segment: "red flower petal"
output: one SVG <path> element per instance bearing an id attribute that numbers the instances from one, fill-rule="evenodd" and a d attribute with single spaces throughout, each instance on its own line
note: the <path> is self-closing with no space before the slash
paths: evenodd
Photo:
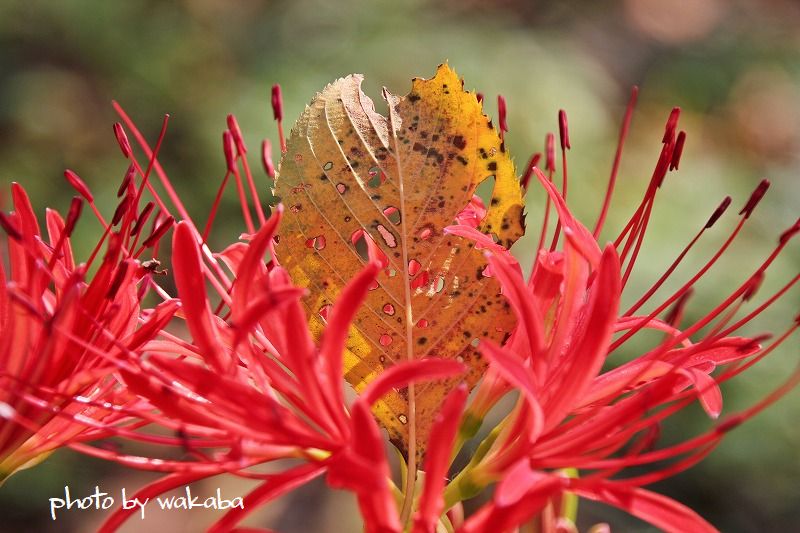
<path id="1" fill-rule="evenodd" d="M 613 245 L 609 244 L 604 251 L 586 312 L 585 320 L 580 337 L 572 340 L 569 349 L 570 354 L 563 357 L 566 362 L 560 370 L 561 381 L 550 383 L 557 386 L 558 392 L 545 407 L 550 427 L 560 422 L 572 406 L 577 404 L 601 369 L 606 357 L 618 309 L 620 293 L 620 284 L 619 261 Z"/>
<path id="2" fill-rule="evenodd" d="M 535 360 L 542 358 L 544 347 L 544 335 L 543 328 L 544 320 L 530 295 L 520 271 L 512 268 L 505 262 L 490 256 L 489 262 L 495 276 L 503 288 L 503 293 L 512 305 L 518 319 L 524 327 L 529 343 L 529 356 Z"/>
<path id="3" fill-rule="evenodd" d="M 431 430 L 424 467 L 425 479 L 423 491 L 419 501 L 417 513 L 414 520 L 414 533 L 433 533 L 436 529 L 436 524 L 442 512 L 444 503 L 442 498 L 447 474 L 451 460 L 454 440 L 461 421 L 461 417 L 468 393 L 467 387 L 463 383 L 448 395 L 437 417 Z"/>
<path id="4" fill-rule="evenodd" d="M 221 342 L 218 338 L 218 333 L 208 301 L 205 286 L 205 280 L 201 266 L 201 257 L 197 241 L 188 223 L 182 221 L 176 226 L 173 242 L 173 265 L 175 281 L 182 303 L 188 328 L 203 357 L 212 367 L 221 372 L 226 370 L 227 357 Z"/>
<path id="5" fill-rule="evenodd" d="M 547 505 L 551 498 L 558 495 L 563 489 L 565 480 L 556 476 L 543 474 L 539 476 L 524 474 L 520 471 L 513 477 L 519 481 L 524 481 L 527 489 L 523 495 L 511 503 L 511 498 L 504 497 L 500 504 L 496 500 L 485 506 L 466 521 L 463 527 L 459 529 L 459 533 L 481 533 L 489 531 L 511 531 L 540 512 Z M 524 467 L 530 470 L 527 465 L 517 467 L 521 469 Z"/>
<path id="6" fill-rule="evenodd" d="M 208 533 L 220 533 L 229 531 L 249 514 L 258 510 L 260 506 L 277 498 L 307 483 L 321 474 L 325 471 L 324 465 L 311 463 L 299 466 L 285 472 L 270 476 L 268 480 L 257 487 L 244 497 L 242 508 L 235 508 L 228 512 L 208 529 Z"/>
<path id="7" fill-rule="evenodd" d="M 394 365 L 374 379 L 359 397 L 358 401 L 371 405 L 393 388 L 403 387 L 413 382 L 426 381 L 451 377 L 463 373 L 466 369 L 465 365 L 456 361 L 433 358 L 427 358 L 410 361 L 404 361 Z"/>
<path id="8" fill-rule="evenodd" d="M 522 363 L 518 358 L 511 355 L 490 341 L 483 340 L 480 344 L 481 352 L 491 360 L 496 370 L 503 378 L 521 391 L 525 397 L 531 412 L 532 425 L 529 429 L 529 439 L 533 444 L 541 434 L 544 426 L 544 415 L 535 390 L 535 386 L 531 378 L 531 370 Z"/>
<path id="9" fill-rule="evenodd" d="M 339 404 L 343 396 L 342 382 L 343 364 L 342 359 L 350 329 L 350 325 L 354 317 L 365 298 L 381 267 L 377 262 L 370 262 L 347 284 L 338 297 L 327 320 L 327 324 L 321 343 L 320 354 L 327 367 L 327 391 L 322 391 L 326 398 L 333 404 Z"/>
<path id="10" fill-rule="evenodd" d="M 624 486 L 617 486 L 609 482 L 603 482 L 592 488 L 581 488 L 574 490 L 578 495 L 617 507 L 669 533 L 716 533 L 718 530 L 689 508 L 665 496 L 643 489 Z"/>
<path id="11" fill-rule="evenodd" d="M 593 268 L 597 268 L 601 257 L 601 252 L 596 240 L 589 230 L 573 217 L 561 195 L 554 185 L 538 168 L 534 168 L 534 172 L 539 180 L 545 188 L 555 206 L 566 236 L 569 240 L 591 264 Z"/>
<path id="12" fill-rule="evenodd" d="M 234 321 L 239 322 L 239 317 L 243 313 L 248 301 L 253 297 L 254 284 L 261 274 L 265 273 L 264 256 L 282 217 L 282 206 L 278 206 L 273 214 L 251 240 L 238 268 L 232 294 L 233 301 L 232 310 Z"/>

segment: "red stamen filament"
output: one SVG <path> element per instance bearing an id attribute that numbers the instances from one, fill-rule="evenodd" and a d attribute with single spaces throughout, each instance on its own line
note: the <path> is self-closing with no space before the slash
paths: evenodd
<path id="1" fill-rule="evenodd" d="M 621 161 L 624 145 L 627 137 L 638 95 L 638 86 L 633 86 L 628 102 L 620 131 L 616 152 L 602 208 L 593 232 L 594 237 L 598 238 L 603 226 L 610 206 Z"/>

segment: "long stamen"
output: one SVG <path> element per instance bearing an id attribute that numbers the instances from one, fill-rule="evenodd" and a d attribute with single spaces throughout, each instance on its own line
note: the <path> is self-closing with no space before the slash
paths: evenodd
<path id="1" fill-rule="evenodd" d="M 704 327 L 738 299 L 749 292 L 758 279 L 764 275 L 767 269 L 774 261 L 789 241 L 784 241 L 779 244 L 750 278 L 746 281 L 723 302 L 705 316 L 696 322 L 690 327 L 685 330 L 682 336 L 689 337 Z"/>
<path id="2" fill-rule="evenodd" d="M 653 202 L 657 191 L 660 187 L 673 162 L 675 145 L 675 130 L 680 112 L 680 108 L 674 108 L 672 111 L 665 127 L 665 133 L 662 140 L 663 146 L 646 192 L 640 204 L 614 243 L 618 249 L 625 235 L 629 233 L 627 242 L 620 257 L 622 263 L 632 244 L 638 237 L 638 233 L 647 222 L 642 223 L 642 218 L 647 210 L 647 206 Z"/>
<path id="3" fill-rule="evenodd" d="M 254 180 L 246 157 L 247 149 L 241 131 L 234 115 L 228 115 L 227 120 L 228 128 L 233 137 L 238 157 L 242 165 L 256 212 L 260 225 L 264 224 L 266 220 Z"/>
<path id="4" fill-rule="evenodd" d="M 508 130 L 507 121 L 507 111 L 505 98 L 503 96 L 498 94 L 497 99 L 498 115 L 498 119 L 499 133 L 501 141 L 504 140 L 504 135 Z"/>
<path id="5" fill-rule="evenodd" d="M 530 158 L 525 171 L 523 175 L 520 180 L 521 186 L 524 192 L 527 192 L 531 179 L 533 175 L 533 170 L 538 164 L 542 156 L 541 152 L 536 152 Z"/>
<path id="6" fill-rule="evenodd" d="M 598 238 L 604 224 L 610 205 L 613 194 L 620 165 L 624 145 L 626 141 L 638 95 L 638 86 L 633 86 L 621 127 L 614 160 L 606 191 L 606 193 L 600 214 L 594 228 L 593 234 L 595 238 Z"/>
<path id="7" fill-rule="evenodd" d="M 252 220 L 248 203 L 236 160 L 233 136 L 230 131 L 226 130 L 223 134 L 223 146 L 228 172 L 234 176 L 242 212 L 245 223 L 249 233 L 255 233 L 255 228 Z"/>
<path id="8" fill-rule="evenodd" d="M 625 312 L 623 316 L 629 316 L 635 313 L 663 284 L 670 276 L 707 229 L 711 228 L 727 209 L 731 202 L 731 198 L 728 196 L 721 202 L 707 222 L 684 249 L 666 271 L 651 287 L 642 297 Z"/>
<path id="9" fill-rule="evenodd" d="M 201 236 L 166 174 L 158 161 L 153 158 L 153 167 L 170 200 L 180 216 L 189 226 L 192 231 L 199 239 Z M 230 285 L 227 275 L 213 256 L 207 246 L 202 246 L 201 250 L 204 258 L 203 268 L 209 280 L 219 292 L 224 293 L 228 289 L 224 288 Z M 146 156 L 150 158 L 152 151 L 144 137 L 131 119 L 117 102 L 113 100 L 112 105 L 125 124 L 130 130 Z M 169 211 L 157 193 L 151 188 L 148 181 L 148 188 L 154 196 L 156 202 L 163 212 L 169 214 Z M 135 163 L 135 158 L 131 158 Z"/>
<path id="10" fill-rule="evenodd" d="M 133 204 L 133 209 L 135 212 L 138 208 L 139 201 L 150 176 L 157 159 L 162 143 L 165 137 L 170 115 L 165 113 L 161 128 L 155 145 L 152 151 L 148 156 L 148 165 L 142 179 L 142 182 L 139 186 L 137 194 Z"/>
<path id="11" fill-rule="evenodd" d="M 283 102 L 280 84 L 276 84 L 272 86 L 271 97 L 271 101 L 274 119 L 277 123 L 281 152 L 284 153 L 287 151 L 286 142 L 282 126 L 283 114 Z"/>
<path id="12" fill-rule="evenodd" d="M 548 178 L 552 183 L 553 175 L 555 171 L 555 139 L 553 133 L 547 133 L 545 139 L 545 169 L 548 173 Z M 551 202 L 550 195 L 546 195 L 544 212 L 539 241 L 537 248 L 537 252 L 543 249 L 546 236 L 551 208 Z"/>
<path id="13" fill-rule="evenodd" d="M 64 171 L 64 176 L 70 184 L 86 201 L 92 210 L 98 220 L 105 229 L 107 227 L 107 223 L 95 204 L 93 195 L 88 187 L 85 183 L 74 171 L 68 169 Z"/>
<path id="14" fill-rule="evenodd" d="M 569 136 L 566 112 L 563 109 L 558 112 L 559 130 L 559 134 L 562 158 L 562 189 L 561 194 L 565 203 L 567 201 L 568 183 L 568 177 L 567 158 L 566 153 L 571 147 Z M 550 248 L 551 252 L 555 250 L 559 239 L 561 228 L 561 220 L 557 222 Z"/>
<path id="15" fill-rule="evenodd" d="M 221 202 L 222 196 L 231 174 L 229 170 L 226 169 L 225 176 L 221 182 L 214 200 L 212 204 L 206 224 L 202 234 L 202 242 L 206 243 L 213 223 L 216 217 L 217 211 Z"/>
<path id="16" fill-rule="evenodd" d="M 66 240 L 70 237 L 79 218 L 83 207 L 83 201 L 78 197 L 73 197 L 64 226 L 59 237 L 59 239 L 54 247 L 50 260 L 48 263 L 48 270 L 52 270 L 57 259 L 61 256 L 61 252 Z"/>
<path id="17" fill-rule="evenodd" d="M 613 352 L 627 340 L 639 331 L 652 319 L 678 298 L 691 287 L 714 265 L 736 238 L 750 215 L 763 197 L 769 185 L 768 180 L 762 180 L 756 188 L 746 204 L 744 209 L 740 212 L 743 216 L 728 238 L 710 260 L 684 285 L 640 322 L 640 324 L 630 330 L 611 345 L 609 349 L 609 353 Z M 716 211 L 708 222 L 715 222 L 718 217 Z M 774 259 L 775 253 L 773 253 L 768 260 L 770 262 Z M 785 243 L 780 245 L 781 248 Z"/>

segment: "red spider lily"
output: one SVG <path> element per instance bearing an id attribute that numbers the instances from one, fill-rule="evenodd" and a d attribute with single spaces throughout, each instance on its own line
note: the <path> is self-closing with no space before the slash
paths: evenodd
<path id="1" fill-rule="evenodd" d="M 327 471 L 329 484 L 355 491 L 370 531 L 395 531 L 400 527 L 388 484 L 389 473 L 380 432 L 370 412 L 371 405 L 391 388 L 419 380 L 447 377 L 462 371 L 461 364 L 431 359 L 398 365 L 373 382 L 347 412 L 341 381 L 342 356 L 349 324 L 382 265 L 373 261 L 345 287 L 330 315 L 325 333 L 318 348 L 312 341 L 301 302 L 303 290 L 292 286 L 285 271 L 277 265 L 268 269 L 262 259 L 280 219 L 280 208 L 248 243 L 233 246 L 221 255 L 234 274 L 229 303 L 230 315 L 226 322 L 213 313 L 205 291 L 199 242 L 187 221 L 177 225 L 173 246 L 175 276 L 183 314 L 194 342 L 176 341 L 152 343 L 147 360 L 121 370 L 122 378 L 129 390 L 148 400 L 166 427 L 181 426 L 186 443 L 198 458 L 180 463 L 127 457 L 103 450 L 84 451 L 143 468 L 186 472 L 189 477 L 176 477 L 180 483 L 223 472 L 259 477 L 245 472 L 245 467 L 278 459 L 295 458 L 311 462 L 269 477 L 245 499 L 245 508 L 227 514 L 213 529 L 226 530 L 258 505 L 283 493 L 276 486 L 292 488 Z M 107 530 L 116 526 L 128 513 L 120 512 L 106 523 Z M 217 449 L 215 457 L 206 457 L 201 451 L 204 447 Z M 164 491 L 163 481 L 155 485 Z"/>
<path id="2" fill-rule="evenodd" d="M 118 106 L 118 110 L 151 162 L 143 172 L 131 149 L 123 151 L 137 170 L 125 178 L 122 188 L 137 200 L 146 187 L 164 214 L 171 212 L 167 204 L 148 183 L 149 170 L 153 168 L 182 221 L 176 225 L 172 250 L 172 265 L 180 303 L 178 317 L 184 320 L 192 341 L 182 339 L 162 328 L 154 332 L 156 337 L 135 350 L 121 350 L 108 355 L 118 358 L 118 374 L 127 391 L 141 400 L 137 413 L 140 421 L 175 432 L 175 437 L 165 436 L 164 431 L 125 432 L 110 424 L 106 430 L 111 435 L 182 448 L 190 458 L 182 460 L 126 455 L 115 449 L 73 444 L 78 451 L 138 468 L 169 472 L 168 476 L 142 489 L 136 496 L 145 498 L 201 478 L 225 472 L 264 481 L 244 499 L 244 508 L 229 512 L 211 529 L 227 531 L 257 507 L 327 472 L 329 485 L 355 491 L 369 531 L 399 531 L 401 527 L 390 486 L 390 472 L 383 448 L 383 438 L 371 413 L 371 406 L 390 389 L 418 381 L 450 377 L 463 371 L 461 363 L 431 359 L 400 364 L 378 377 L 348 409 L 342 381 L 342 356 L 352 318 L 383 265 L 376 249 L 370 249 L 371 260 L 343 291 L 327 318 L 327 326 L 318 345 L 313 342 L 301 300 L 305 290 L 292 285 L 285 270 L 273 262 L 263 263 L 282 215 L 280 205 L 268 219 L 262 208 L 245 157 L 246 150 L 234 117 L 229 117 L 223 145 L 226 158 L 224 186 L 232 175 L 237 187 L 248 235 L 216 255 L 205 244 L 220 194 L 202 236 L 188 215 L 162 169 L 135 126 Z M 251 466 L 283 459 L 304 461 L 277 474 L 264 475 L 250 470 Z M 122 509 L 108 519 L 103 530 L 113 530 L 131 513 Z M 177 301 L 156 288 L 165 305 L 177 306 Z M 251 195 L 260 227 L 257 232 L 247 194 Z M 212 287 L 216 295 L 210 297 L 205 287 Z"/>
<path id="3" fill-rule="evenodd" d="M 631 100 L 600 218 L 591 232 L 568 209 L 566 152 L 570 147 L 566 113 L 559 112 L 562 187 L 555 188 L 556 139 L 547 135 L 543 174 L 535 154 L 521 180 L 526 188 L 534 175 L 548 194 L 536 260 L 528 281 L 510 253 L 476 229 L 487 211 L 479 198 L 472 199 L 447 231 L 471 239 L 487 251 L 487 274 L 496 277 L 518 317 L 518 327 L 505 345 L 480 344 L 492 366 L 468 404 L 466 387 L 456 387 L 445 400 L 431 431 L 421 478 L 398 511 L 396 488 L 384 450 L 384 439 L 369 409 L 390 388 L 459 374 L 460 364 L 429 359 L 397 364 L 378 377 L 348 406 L 342 384 L 342 356 L 351 321 L 382 266 L 380 252 L 370 247 L 370 259 L 325 314 L 326 326 L 318 343 L 311 336 L 299 289 L 275 261 L 264 262 L 283 212 L 279 205 L 268 217 L 246 158 L 247 149 L 235 118 L 230 116 L 222 139 L 226 165 L 219 193 L 202 232 L 188 214 L 156 157 L 166 130 L 166 120 L 153 150 L 118 104 L 123 123 L 113 128 L 123 154 L 132 163 L 120 188 L 121 202 L 109 225 L 102 219 L 85 184 L 72 172 L 66 177 L 98 215 L 109 250 L 92 282 L 84 282 L 86 267 L 73 267 L 67 241 L 77 214 L 54 226 L 48 246 L 40 239 L 28 204 L 15 196 L 16 214 L 0 218 L 24 270 L 12 269 L 12 278 L 26 283 L 4 283 L 0 317 L 13 333 L 5 361 L 18 361 L 20 351 L 63 355 L 61 379 L 45 381 L 36 374 L 7 372 L 2 377 L 0 413 L 13 418 L 5 426 L 24 428 L 31 439 L 63 431 L 59 440 L 86 454 L 168 474 L 135 494 L 147 498 L 208 476 L 225 473 L 261 481 L 243 502 L 211 527 L 213 531 L 231 530 L 251 511 L 324 474 L 329 485 L 355 492 L 367 531 L 512 531 L 526 523 L 545 531 L 572 531 L 576 498 L 605 501 L 668 531 L 713 531 L 713 527 L 685 506 L 642 488 L 688 468 L 710 453 L 728 431 L 773 403 L 800 380 L 800 372 L 753 407 L 728 417 L 709 431 L 668 447 L 656 448 L 660 423 L 697 399 L 712 419 L 722 414 L 719 385 L 760 361 L 799 327 L 797 322 L 766 347 L 763 338 L 736 337 L 736 332 L 784 294 L 800 279 L 797 275 L 745 317 L 735 319 L 743 302 L 754 298 L 770 264 L 800 229 L 800 222 L 785 232 L 764 263 L 713 310 L 690 325 L 681 324 L 692 287 L 727 249 L 766 192 L 768 182 L 760 184 L 746 204 L 728 241 L 687 283 L 649 312 L 640 312 L 706 230 L 718 222 L 732 201 L 727 197 L 671 267 L 629 310 L 620 309 L 621 297 L 636 262 L 657 193 L 668 171 L 677 169 L 686 135 L 677 131 L 678 110 L 669 116 L 661 155 L 644 198 L 615 242 L 602 245 L 598 240 L 606 216 L 633 107 Z M 247 234 L 217 254 L 206 243 L 227 183 L 235 184 Z M 514 389 L 521 394 L 514 408 L 477 448 L 465 467 L 449 476 L 454 456 L 477 432 L 491 406 Z M 185 453 L 183 458 L 130 455 L 84 442 L 108 435 L 171 447 Z M 140 260 L 147 249 L 158 255 L 158 243 L 174 225 L 171 262 L 178 295 L 173 297 L 151 280 L 157 263 Z M 664 339 L 641 356 L 606 370 L 618 349 L 643 329 L 663 332 Z M 493 486 L 492 499 L 466 518 L 461 502 Z M 113 531 L 134 509 L 113 513 L 102 530 Z M 153 310 L 139 310 L 145 292 L 164 300 Z M 279 87 L 272 90 L 274 117 L 281 121 L 283 112 Z M 140 164 L 124 130 L 131 131 L 148 163 Z M 274 174 L 268 142 L 260 151 L 266 174 Z M 78 351 L 44 351 L 27 340 Z M 547 222 L 554 205 L 559 220 L 551 233 Z M 279 472 L 263 474 L 255 466 L 270 462 Z M 151 172 L 166 192 L 162 198 L 150 182 Z M 648 472 L 626 476 L 625 468 L 644 466 Z M 138 242 L 150 217 L 154 220 L 148 237 Z M 186 339 L 173 332 L 178 321 L 188 332 Z M 12 328 L 35 331 L 38 336 L 26 337 Z M 139 209 L 146 190 L 152 201 Z"/>
<path id="4" fill-rule="evenodd" d="M 770 264 L 800 230 L 800 221 L 780 236 L 777 246 L 756 271 L 715 308 L 692 325 L 679 325 L 693 285 L 722 255 L 766 191 L 769 182 L 760 183 L 740 213 L 741 218 L 727 242 L 697 274 L 649 314 L 636 314 L 671 274 L 702 233 L 718 221 L 732 201 L 726 197 L 696 237 L 661 278 L 629 310 L 619 310 L 620 297 L 637 257 L 656 192 L 668 171 L 677 168 L 686 134 L 676 134 L 678 111 L 674 110 L 667 124 L 662 153 L 644 200 L 619 238 L 602 249 L 596 241 L 610 200 L 610 191 L 594 234 L 573 217 L 566 205 L 566 116 L 559 113 L 564 181 L 561 195 L 552 183 L 554 149 L 547 149 L 549 176 L 532 167 L 560 219 L 549 250 L 542 237 L 531 277 L 525 282 L 516 259 L 486 236 L 463 224 L 448 228 L 448 232 L 469 237 L 485 248 L 492 270 L 521 321 L 510 341 L 502 348 L 487 341 L 480 346 L 493 365 L 466 414 L 460 441 L 473 436 L 489 408 L 512 388 L 522 392 L 516 407 L 488 437 L 477 454 L 444 490 L 446 508 L 475 495 L 490 484 L 497 483 L 493 500 L 465 522 L 462 531 L 506 531 L 534 519 L 542 528 L 554 528 L 564 498 L 584 497 L 617 506 L 667 531 L 714 531 L 713 527 L 691 510 L 667 498 L 640 488 L 689 468 L 710 453 L 729 430 L 776 401 L 800 380 L 800 371 L 795 371 L 784 385 L 747 411 L 733 415 L 706 433 L 665 448 L 655 449 L 660 422 L 697 399 L 711 418 L 718 418 L 723 407 L 719 384 L 735 376 L 770 353 L 800 326 L 799 318 L 777 340 L 762 348 L 765 337 L 749 338 L 730 336 L 788 291 L 800 278 L 795 275 L 775 294 L 740 320 L 733 322 L 741 304 L 753 298 Z M 665 332 L 665 340 L 637 358 L 602 373 L 613 353 L 644 328 Z M 625 477 L 620 474 L 627 467 L 646 465 L 653 469 L 648 473 Z M 633 100 L 623 123 L 622 142 L 628 127 Z M 555 249 L 561 228 L 565 237 L 562 250 Z M 609 189 L 613 187 L 619 162 L 619 148 Z M 674 304 L 664 318 L 657 317 Z"/>
<path id="5" fill-rule="evenodd" d="M 778 247 L 757 272 L 708 316 L 682 330 L 679 325 L 691 286 L 710 268 L 729 243 L 696 276 L 647 316 L 635 313 L 676 268 L 677 263 L 627 312 L 617 307 L 639 249 L 655 195 L 668 170 L 677 168 L 686 134 L 676 134 L 677 111 L 668 122 L 665 145 L 644 200 L 618 241 L 601 249 L 597 239 L 611 194 L 593 233 L 575 219 L 566 206 L 566 162 L 561 194 L 553 185 L 555 136 L 548 136 L 547 162 L 550 178 L 530 164 L 530 175 L 538 177 L 560 219 L 548 248 L 544 221 L 537 260 L 527 283 L 509 252 L 475 230 L 486 209 L 477 197 L 460 214 L 450 232 L 472 238 L 488 251 L 489 274 L 497 277 L 521 321 L 507 346 L 482 345 L 493 366 L 461 420 L 466 391 L 457 388 L 449 397 L 432 432 L 424 480 L 413 521 L 415 531 L 432 531 L 443 521 L 466 531 L 507 530 L 534 519 L 544 527 L 569 527 L 569 518 L 560 516 L 562 507 L 577 496 L 608 502 L 668 530 L 713 530 L 693 511 L 640 487 L 686 469 L 709 453 L 729 429 L 778 399 L 799 377 L 794 374 L 786 385 L 746 412 L 734 416 L 707 433 L 667 448 L 653 450 L 660 422 L 697 399 L 714 419 L 722 409 L 718 385 L 762 359 L 798 326 L 794 325 L 772 345 L 762 349 L 760 340 L 730 336 L 791 287 L 797 277 L 755 311 L 734 324 L 729 324 L 740 300 L 752 298 L 766 269 L 796 231 L 797 225 L 782 236 Z M 130 387 L 160 408 L 165 416 L 191 424 L 193 436 L 230 441 L 228 455 L 181 466 L 203 475 L 224 471 L 223 464 L 245 458 L 248 464 L 284 457 L 301 457 L 312 463 L 269 479 L 249 497 L 248 503 L 266 502 L 327 469 L 329 484 L 356 491 L 368 530 L 400 528 L 394 501 L 385 482 L 389 476 L 378 431 L 367 411 L 374 395 L 367 393 L 346 413 L 343 407 L 340 353 L 352 312 L 372 280 L 378 265 L 371 265 L 342 295 L 331 316 L 319 350 L 310 342 L 297 292 L 279 267 L 260 262 L 280 216 L 279 210 L 247 243 L 237 243 L 215 257 L 227 265 L 234 277 L 215 284 L 229 288 L 219 296 L 225 303 L 214 314 L 202 288 L 213 270 L 201 268 L 200 239 L 187 223 L 182 223 L 175 239 L 176 279 L 194 344 L 178 343 L 171 350 L 161 343 L 161 355 L 126 379 Z M 475 433 L 486 411 L 512 388 L 522 391 L 520 403 L 481 445 L 469 464 L 448 483 L 446 477 L 454 450 Z M 611 353 L 642 329 L 663 331 L 667 338 L 644 355 L 604 373 L 600 371 Z M 458 516 L 460 501 L 497 482 L 494 499 L 466 520 Z M 228 171 L 242 184 L 236 159 L 244 154 L 233 127 L 225 141 Z M 166 385 L 177 382 L 202 403 L 175 402 L 176 393 Z M 652 472 L 627 479 L 616 476 L 627 466 L 654 465 Z M 240 406 L 256 404 L 254 394 L 267 396 L 259 403 L 273 406 L 254 424 L 255 413 Z M 762 183 L 742 210 L 742 221 L 749 217 L 767 187 Z M 569 147 L 566 114 L 559 113 L 562 159 Z M 432 376 L 413 368 L 408 376 L 385 377 L 395 382 Z M 725 199 L 702 230 L 716 223 L 732 201 Z M 235 511 L 218 524 L 230 526 L 244 514 Z M 701 338 L 695 334 L 718 317 L 722 319 Z M 259 384 L 234 394 L 243 382 Z M 281 365 L 272 365 L 262 354 L 274 356 Z M 245 188 L 238 185 L 246 214 Z M 225 468 L 241 473 L 241 462 Z M 721 365 L 730 365 L 723 373 L 711 374 Z M 160 462 L 149 467 L 177 469 Z M 281 374 L 288 367 L 296 382 Z M 674 304 L 665 319 L 657 316 Z M 242 160 L 247 183 L 253 182 Z M 609 189 L 614 185 L 619 154 Z M 627 132 L 630 110 L 622 127 Z M 175 354 L 192 355 L 177 361 Z"/>
<path id="6" fill-rule="evenodd" d="M 81 213 L 83 200 L 74 198 L 65 220 L 53 209 L 46 213 L 47 238 L 43 237 L 27 194 L 19 184 L 12 184 L 12 194 L 15 211 L 8 215 L 0 212 L 0 219 L 7 235 L 9 272 L 0 264 L 0 385 L 0 480 L 41 461 L 53 450 L 63 445 L 103 437 L 113 433 L 106 429 L 127 419 L 126 410 L 137 408 L 141 401 L 123 389 L 113 375 L 117 362 L 146 342 L 163 326 L 177 307 L 175 301 L 143 312 L 139 307 L 150 271 L 133 257 L 129 231 L 134 220 L 129 195 L 125 197 L 111 224 L 106 224 L 106 233 L 87 262 L 77 264 L 69 240 Z M 77 175 L 67 170 L 67 177 L 93 206 L 93 196 Z M 107 241 L 107 249 L 94 275 L 88 279 L 87 273 L 94 263 L 103 241 Z"/>

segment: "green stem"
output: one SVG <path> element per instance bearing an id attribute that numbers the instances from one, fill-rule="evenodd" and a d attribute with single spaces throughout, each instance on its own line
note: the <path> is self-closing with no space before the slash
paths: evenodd
<path id="1" fill-rule="evenodd" d="M 500 434 L 505 424 L 501 423 L 493 429 L 490 433 L 479 445 L 469 464 L 449 483 L 444 492 L 444 498 L 445 510 L 450 509 L 454 505 L 459 502 L 473 497 L 480 493 L 493 479 L 484 473 L 478 468 L 481 462 L 485 457 Z"/>

